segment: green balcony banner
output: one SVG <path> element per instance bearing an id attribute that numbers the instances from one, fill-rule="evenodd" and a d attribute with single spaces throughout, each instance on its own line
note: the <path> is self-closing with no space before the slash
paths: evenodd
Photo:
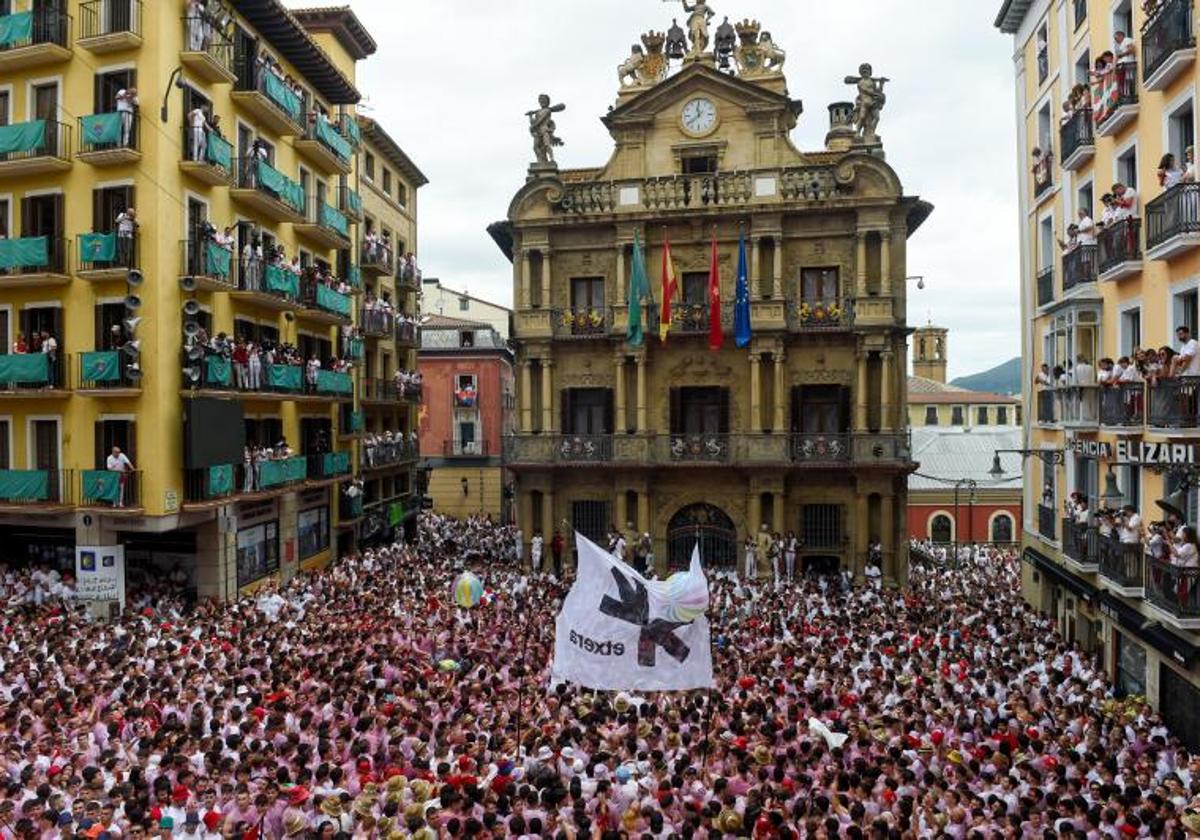
<path id="1" fill-rule="evenodd" d="M 347 512 L 350 516 L 346 518 L 356 518 L 361 516 L 363 512 L 363 500 L 361 496 L 356 496 L 347 500 Z"/>
<path id="2" fill-rule="evenodd" d="M 318 117 L 315 123 L 316 129 L 316 138 L 337 154 L 342 160 L 347 161 L 351 158 L 353 152 L 349 142 L 338 133 L 332 124 Z"/>
<path id="3" fill-rule="evenodd" d="M 230 275 L 232 256 L 232 252 L 211 240 L 207 240 L 205 244 L 205 264 L 207 275 L 209 276 L 227 279 Z"/>
<path id="4" fill-rule="evenodd" d="M 28 152 L 45 148 L 47 123 L 44 119 L 30 122 L 26 122 L 0 127 L 0 155 Z"/>
<path id="5" fill-rule="evenodd" d="M 210 164 L 232 171 L 233 146 L 222 138 L 209 133 L 207 139 L 206 157 Z"/>
<path id="6" fill-rule="evenodd" d="M 348 210 L 357 216 L 362 216 L 363 212 L 362 199 L 360 194 L 356 191 L 350 190 L 348 193 Z"/>
<path id="7" fill-rule="evenodd" d="M 404 504 L 401 502 L 394 502 L 389 505 L 388 510 L 388 516 L 389 524 L 394 527 L 402 523 L 404 516 Z"/>
<path id="8" fill-rule="evenodd" d="M 208 481 L 207 496 L 212 499 L 232 494 L 234 485 L 234 470 L 232 465 L 223 465 L 213 466 L 208 469 Z"/>
<path id="9" fill-rule="evenodd" d="M 205 358 L 205 383 L 210 386 L 230 386 L 232 382 L 232 368 L 230 359 L 217 355 L 212 355 Z"/>
<path id="10" fill-rule="evenodd" d="M 49 266 L 49 241 L 46 236 L 11 239 L 0 239 L 0 269 L 17 268 L 35 268 Z"/>
<path id="11" fill-rule="evenodd" d="M 362 289 L 362 281 L 361 268 L 357 265 L 349 265 L 347 272 L 347 281 L 352 288 L 357 289 Z"/>
<path id="12" fill-rule="evenodd" d="M 258 165 L 259 183 L 263 186 L 277 194 L 279 199 L 301 213 L 305 212 L 305 199 L 303 190 L 301 186 L 284 175 L 265 161 L 259 160 Z"/>
<path id="13" fill-rule="evenodd" d="M 49 499 L 49 472 L 45 470 L 1 470 L 0 475 L 0 499 L 10 502 L 23 502 L 44 501 Z"/>
<path id="14" fill-rule="evenodd" d="M 343 452 L 337 452 L 335 453 L 325 453 L 323 457 L 323 465 L 325 476 L 341 475 L 349 472 L 350 466 L 349 453 Z"/>
<path id="15" fill-rule="evenodd" d="M 116 351 L 96 351 L 82 353 L 82 364 L 81 379 L 85 382 L 109 382 L 120 381 L 120 353 Z"/>
<path id="16" fill-rule="evenodd" d="M 360 360 L 364 358 L 365 352 L 365 341 L 362 339 L 351 339 L 349 342 L 349 358 L 356 360 Z"/>
<path id="17" fill-rule="evenodd" d="M 321 203 L 320 210 L 319 220 L 322 225 L 336 231 L 345 237 L 349 238 L 349 223 L 347 217 L 339 211 L 327 204 Z"/>
<path id="18" fill-rule="evenodd" d="M 117 246 L 117 238 L 115 233 L 88 233 L 78 235 L 79 260 L 83 263 L 110 263 L 116 260 Z"/>
<path id="19" fill-rule="evenodd" d="M 109 113 L 88 115 L 81 118 L 81 142 L 85 147 L 93 145 L 112 145 L 119 144 L 121 140 L 121 126 L 120 115 L 115 112 Z"/>
<path id="20" fill-rule="evenodd" d="M 280 390 L 297 392 L 301 390 L 302 382 L 302 367 L 298 365 L 276 365 L 266 365 L 266 379 L 268 387 Z"/>
<path id="21" fill-rule="evenodd" d="M 353 381 L 351 376 L 347 373 L 322 370 L 317 370 L 317 392 L 344 395 L 349 395 L 353 393 Z"/>
<path id="22" fill-rule="evenodd" d="M 50 376 L 49 357 L 45 353 L 36 352 L 32 353 L 0 355 L 0 383 L 48 384 Z"/>
<path id="23" fill-rule="evenodd" d="M 363 412 L 351 412 L 349 419 L 348 431 L 353 432 L 363 431 L 365 427 L 365 418 Z"/>
<path id="24" fill-rule="evenodd" d="M 278 265 L 268 264 L 265 270 L 265 287 L 268 291 L 279 292 L 293 299 L 299 297 L 299 280 L 297 276 Z"/>
<path id="25" fill-rule="evenodd" d="M 361 133 L 356 118 L 352 115 L 343 115 L 341 122 L 344 134 L 353 145 L 357 146 L 361 144 Z"/>
<path id="26" fill-rule="evenodd" d="M 318 284 L 316 288 L 316 302 L 319 307 L 328 311 L 348 317 L 351 313 L 351 302 L 350 298 L 325 285 Z"/>
<path id="27" fill-rule="evenodd" d="M 120 500 L 120 486 L 121 472 L 105 470 L 89 470 L 82 473 L 82 494 L 85 501 L 102 501 L 117 504 Z"/>
<path id="28" fill-rule="evenodd" d="M 33 22 L 32 12 L 26 12 L 11 14 L 0 17 L 0 47 L 10 47 L 14 45 L 28 44 L 32 40 Z"/>
<path id="29" fill-rule="evenodd" d="M 292 119 L 297 123 L 302 123 L 302 103 L 300 97 L 289 88 L 282 79 L 270 72 L 265 72 L 263 76 L 264 80 L 264 88 L 266 95 L 280 107 Z"/>
<path id="30" fill-rule="evenodd" d="M 261 487 L 268 488 L 307 479 L 307 459 L 303 455 L 291 459 L 265 461 L 261 463 L 259 475 Z"/>

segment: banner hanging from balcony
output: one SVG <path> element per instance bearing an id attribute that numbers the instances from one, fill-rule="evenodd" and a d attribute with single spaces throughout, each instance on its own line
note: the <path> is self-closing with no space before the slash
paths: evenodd
<path id="1" fill-rule="evenodd" d="M 29 11 L 0 16 L 0 47 L 8 48 L 17 45 L 23 45 L 31 42 L 33 29 L 33 14 Z"/>
<path id="2" fill-rule="evenodd" d="M 321 203 L 319 219 L 320 224 L 337 232 L 345 237 L 349 238 L 349 225 L 348 220 L 344 214 L 327 204 Z"/>
<path id="3" fill-rule="evenodd" d="M 45 148 L 47 125 L 45 120 L 34 121 L 21 123 L 0 127 L 0 155 L 4 155 L 16 153 L 26 153 Z"/>
<path id="4" fill-rule="evenodd" d="M 343 114 L 341 120 L 341 125 L 344 133 L 348 140 L 355 146 L 361 145 L 361 133 L 356 118 L 353 114 Z"/>
<path id="5" fill-rule="evenodd" d="M 278 265 L 268 264 L 265 269 L 265 288 L 269 291 L 282 293 L 293 300 L 299 297 L 299 280 L 297 276 Z"/>
<path id="6" fill-rule="evenodd" d="M 361 195 L 356 191 L 350 189 L 347 193 L 347 210 L 360 218 L 363 214 L 363 208 Z"/>
<path id="7" fill-rule="evenodd" d="M 323 465 L 325 476 L 330 476 L 341 475 L 349 473 L 350 469 L 350 464 L 349 453 L 345 452 L 338 452 L 334 453 L 325 453 L 323 457 Z"/>
<path id="8" fill-rule="evenodd" d="M 226 278 L 230 276 L 232 256 L 232 252 L 212 240 L 205 242 L 205 264 L 208 275 L 213 277 Z"/>
<path id="9" fill-rule="evenodd" d="M 297 123 L 302 123 L 302 106 L 301 99 L 286 85 L 284 81 L 271 72 L 263 72 L 264 90 L 268 97 L 286 113 L 292 119 Z"/>
<path id="10" fill-rule="evenodd" d="M 81 379 L 85 382 L 111 382 L 120 380 L 120 355 L 118 351 L 97 351 L 82 353 L 82 362 Z"/>
<path id="11" fill-rule="evenodd" d="M 118 145 L 121 140 L 121 119 L 117 112 L 88 115 L 81 117 L 81 142 L 85 145 Z"/>
<path id="12" fill-rule="evenodd" d="M 349 142 L 336 131 L 332 124 L 318 116 L 315 123 L 317 139 L 328 147 L 344 161 L 348 161 L 353 153 Z"/>
<path id="13" fill-rule="evenodd" d="M 666 343 L 670 328 L 672 314 L 671 303 L 677 292 L 677 277 L 671 256 L 669 239 L 667 239 L 664 225 L 663 249 L 661 275 L 661 298 L 659 312 L 659 331 L 660 343 Z"/>
<path id="14" fill-rule="evenodd" d="M 279 200 L 289 205 L 298 212 L 303 213 L 305 209 L 305 199 L 303 189 L 298 183 L 293 181 L 263 160 L 258 160 L 258 175 L 260 184 L 277 195 Z"/>
<path id="15" fill-rule="evenodd" d="M 103 470 L 91 470 L 83 472 L 82 478 L 82 496 L 86 502 L 105 502 L 115 505 L 120 502 L 122 473 L 117 471 Z"/>
<path id="16" fill-rule="evenodd" d="M 262 462 L 260 466 L 260 487 L 267 488 L 305 480 L 307 476 L 307 459 L 303 455 L 287 459 Z"/>
<path id="17" fill-rule="evenodd" d="M 322 393 L 344 395 L 349 395 L 353 393 L 353 381 L 351 375 L 343 372 L 328 371 L 323 369 L 317 371 L 317 390 Z"/>
<path id="18" fill-rule="evenodd" d="M 207 136 L 206 159 L 212 164 L 228 171 L 232 170 L 233 147 L 229 142 L 209 132 Z"/>
<path id="19" fill-rule="evenodd" d="M 79 260 L 83 263 L 110 263 L 116 261 L 117 245 L 117 238 L 115 233 L 88 233 L 78 235 Z"/>
<path id="20" fill-rule="evenodd" d="M 49 358 L 47 354 L 36 352 L 34 353 L 0 355 L 0 384 L 10 386 L 14 384 L 24 384 L 43 385 L 49 382 L 50 369 Z"/>
<path id="21" fill-rule="evenodd" d="M 318 284 L 316 288 L 316 302 L 319 307 L 333 313 L 349 318 L 351 314 L 351 302 L 350 298 L 323 284 Z"/>
<path id="22" fill-rule="evenodd" d="M 628 304 L 627 327 L 626 341 L 630 346 L 639 347 L 644 344 L 644 331 L 642 315 L 642 302 L 649 294 L 645 263 L 639 235 L 636 231 L 632 257 L 632 268 Z"/>
<path id="23" fill-rule="evenodd" d="M 211 386 L 222 386 L 229 387 L 232 383 L 232 367 L 229 359 L 218 355 L 211 355 L 205 358 L 205 384 Z"/>
<path id="24" fill-rule="evenodd" d="M 273 389 L 297 392 L 301 390 L 302 376 L 302 368 L 298 365 L 289 365 L 274 364 L 266 366 L 266 375 L 267 386 Z"/>
<path id="25" fill-rule="evenodd" d="M 1 470 L 0 475 L 0 499 L 9 502 L 32 502 L 45 501 L 49 499 L 49 471 L 43 470 Z"/>
<path id="26" fill-rule="evenodd" d="M 213 466 L 208 468 L 208 485 L 207 494 L 209 498 L 217 498 L 229 495 L 233 492 L 234 482 L 234 470 L 231 464 Z"/>
<path id="27" fill-rule="evenodd" d="M 578 574 L 557 618 L 554 658 L 551 667 L 551 683 L 571 682 L 590 689 L 656 691 L 708 688 L 713 685 L 710 627 L 705 615 L 709 601 L 708 583 L 701 565 L 698 545 L 693 551 L 689 571 L 651 582 L 577 533 Z"/>
<path id="28" fill-rule="evenodd" d="M 44 267 L 49 264 L 48 251 L 50 245 L 46 236 L 11 239 L 0 239 L 0 269 L 21 268 L 35 268 Z"/>
<path id="29" fill-rule="evenodd" d="M 745 234 L 744 230 L 740 232 L 738 262 L 735 295 L 734 322 L 735 343 L 737 347 L 742 348 L 749 346 L 752 338 L 751 313 Z"/>
<path id="30" fill-rule="evenodd" d="M 721 349 L 723 345 L 723 334 L 721 320 L 720 275 L 718 249 L 714 231 L 711 241 L 710 268 L 708 281 L 707 296 L 709 307 L 709 349 L 716 351 Z"/>

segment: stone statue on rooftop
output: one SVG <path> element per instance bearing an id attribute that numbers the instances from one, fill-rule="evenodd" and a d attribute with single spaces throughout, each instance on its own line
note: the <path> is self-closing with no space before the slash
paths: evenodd
<path id="1" fill-rule="evenodd" d="M 883 91 L 884 84 L 890 80 L 884 77 L 873 77 L 873 68 L 868 62 L 859 67 L 859 76 L 845 76 L 845 83 L 855 85 L 857 90 L 857 94 L 853 119 L 858 136 L 866 143 L 878 143 L 877 128 L 881 112 L 886 102 L 886 97 Z"/>
<path id="2" fill-rule="evenodd" d="M 689 4 L 688 0 L 682 0 L 684 11 L 689 14 L 688 23 L 688 31 L 691 43 L 687 58 L 698 58 L 706 51 L 709 45 L 709 22 L 716 14 L 705 0 L 697 0 L 693 3 Z"/>
<path id="3" fill-rule="evenodd" d="M 555 163 L 553 148 L 563 145 L 563 141 L 555 135 L 556 127 L 553 118 L 553 113 L 565 111 L 565 104 L 552 105 L 549 95 L 543 93 L 539 97 L 539 108 L 525 113 L 530 121 L 529 129 L 533 139 L 534 151 L 537 163 L 545 165 Z"/>

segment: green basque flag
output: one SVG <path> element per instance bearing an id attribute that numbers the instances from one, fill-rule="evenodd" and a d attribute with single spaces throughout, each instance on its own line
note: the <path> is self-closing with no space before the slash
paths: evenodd
<path id="1" fill-rule="evenodd" d="M 627 342 L 630 346 L 639 347 L 644 344 L 644 329 L 642 320 L 641 302 L 648 294 L 648 283 L 644 258 L 639 235 L 635 232 L 632 261 L 632 275 L 630 284 L 628 304 Z"/>

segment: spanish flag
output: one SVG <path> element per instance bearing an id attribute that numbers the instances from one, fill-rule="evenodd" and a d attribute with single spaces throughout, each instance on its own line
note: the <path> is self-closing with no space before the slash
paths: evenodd
<path id="1" fill-rule="evenodd" d="M 671 256 L 669 241 L 666 237 L 664 229 L 663 252 L 661 278 L 661 297 L 659 333 L 661 343 L 666 343 L 671 321 L 671 300 L 677 291 L 677 281 Z"/>

